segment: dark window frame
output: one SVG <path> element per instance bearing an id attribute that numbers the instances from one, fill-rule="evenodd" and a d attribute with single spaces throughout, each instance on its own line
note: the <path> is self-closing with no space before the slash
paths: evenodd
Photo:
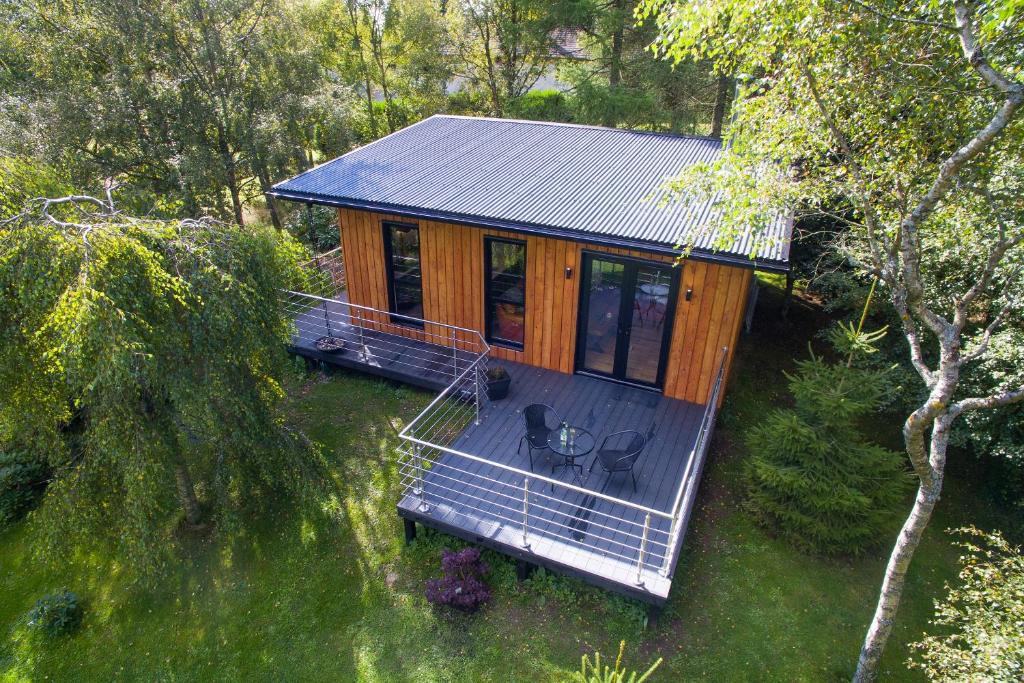
<path id="1" fill-rule="evenodd" d="M 489 344 L 520 351 L 524 350 L 526 334 L 525 326 L 528 297 L 528 281 L 527 272 L 528 254 L 527 241 L 495 237 L 485 237 L 483 250 L 485 266 L 484 303 L 485 338 Z M 496 243 L 510 244 L 521 247 L 523 251 L 523 302 L 504 301 L 493 292 L 492 263 L 492 245 Z M 524 324 L 523 341 L 519 342 L 498 337 L 493 333 L 492 304 L 501 302 L 523 306 L 523 318 Z"/>
<path id="2" fill-rule="evenodd" d="M 382 237 L 385 260 L 385 266 L 388 301 L 391 323 L 416 328 L 424 328 L 424 321 L 398 312 L 396 295 L 393 257 L 392 228 L 414 229 L 417 233 L 417 257 L 420 274 L 419 290 L 420 308 L 424 311 L 422 244 L 420 229 L 418 223 L 411 223 L 395 221 L 382 221 Z"/>

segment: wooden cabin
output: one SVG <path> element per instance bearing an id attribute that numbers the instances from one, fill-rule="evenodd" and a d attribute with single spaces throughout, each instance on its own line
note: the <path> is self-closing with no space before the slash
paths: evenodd
<path id="1" fill-rule="evenodd" d="M 334 284 L 344 272 L 344 289 L 285 293 L 296 327 L 291 350 L 310 359 L 436 389 L 437 398 L 403 430 L 400 464 L 403 486 L 397 508 L 410 539 L 420 523 L 515 556 L 522 568 L 541 565 L 660 606 L 668 596 L 732 357 L 750 299 L 754 269 L 787 270 L 791 222 L 779 218 L 760 241 L 743 233 L 726 248 L 718 243 L 709 202 L 663 202 L 663 183 L 691 163 L 714 160 L 721 152 L 720 140 L 563 124 L 436 115 L 274 186 L 276 198 L 338 208 L 341 244 L 329 269 Z M 550 431 L 540 466 L 522 450 L 526 405 L 547 404 L 560 418 L 562 442 Z M 625 433 L 636 453 L 626 477 L 595 467 L 606 446 Z M 489 364 L 506 366 L 513 380 L 508 399 L 489 401 L 481 387 Z M 581 436 L 566 451 L 565 433 Z M 323 340 L 337 342 L 335 352 L 323 351 Z"/>
<path id="2" fill-rule="evenodd" d="M 719 140 L 563 124 L 436 115 L 275 186 L 277 198 L 337 206 L 349 303 L 481 331 L 490 344 L 492 357 L 566 373 L 583 373 L 653 389 L 673 398 L 705 403 L 721 348 L 728 348 L 727 368 L 746 310 L 754 269 L 786 270 L 790 224 L 781 219 L 774 228 L 773 242 L 750 254 L 751 239 L 743 238 L 731 249 L 714 249 L 715 235 L 704 228 L 713 208 L 705 204 L 659 206 L 662 183 L 692 162 L 713 160 L 722 148 Z M 683 244 L 691 248 L 681 261 Z"/>

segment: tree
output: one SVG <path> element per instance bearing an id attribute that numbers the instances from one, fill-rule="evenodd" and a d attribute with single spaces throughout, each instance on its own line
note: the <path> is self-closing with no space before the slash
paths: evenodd
<path id="1" fill-rule="evenodd" d="M 979 680 L 1010 683 L 1024 678 L 1024 558 L 1020 548 L 1011 546 L 999 533 L 985 533 L 974 528 L 959 530 L 970 539 L 961 544 L 967 552 L 961 559 L 962 566 L 957 586 L 947 586 L 948 593 L 944 601 L 936 604 L 936 616 L 931 623 L 942 629 L 941 635 L 927 635 L 913 646 L 920 654 L 908 664 L 924 671 L 932 681 Z"/>
<path id="2" fill-rule="evenodd" d="M 1024 387 L 1006 379 L 985 394 L 968 394 L 962 380 L 992 353 L 992 338 L 1006 320 L 1019 313 L 1021 277 L 1014 265 L 1024 239 L 1024 217 L 1019 199 L 1024 188 L 1022 108 L 1024 104 L 1022 17 L 1017 0 L 977 3 L 965 0 L 926 3 L 793 0 L 786 2 L 716 0 L 705 4 L 650 0 L 642 5 L 644 17 L 657 16 L 660 52 L 669 59 L 710 58 L 723 72 L 752 74 L 745 83 L 727 151 L 717 163 L 694 170 L 676 183 L 676 190 L 722 192 L 722 226 L 762 225 L 778 212 L 804 207 L 829 214 L 850 227 L 840 248 L 863 272 L 878 277 L 900 322 L 908 354 L 926 396 L 903 422 L 904 445 L 918 481 L 918 494 L 890 555 L 878 601 L 857 665 L 856 681 L 874 680 L 896 614 L 910 563 L 941 494 L 951 428 L 960 416 L 1024 400 Z M 952 251 L 962 257 L 954 271 L 943 266 Z"/>
<path id="3" fill-rule="evenodd" d="M 5 223 L 0 231 L 0 287 L 7 293 L 0 302 L 2 378 L 6 396 L 0 406 L 0 437 L 48 445 L 53 477 L 34 522 L 49 548 L 86 548 L 98 540 L 109 544 L 143 575 L 157 570 L 171 543 L 171 532 L 182 517 L 192 526 L 211 520 L 228 529 L 254 500 L 266 504 L 272 492 L 302 497 L 316 480 L 316 455 L 310 456 L 298 435 L 284 423 L 280 410 L 282 361 L 292 325 L 282 309 L 279 291 L 296 283 L 304 251 L 285 233 L 262 227 L 249 228 L 206 219 L 165 222 L 131 218 L 116 211 L 109 197 L 103 199 L 81 196 L 35 202 L 31 210 Z"/>
<path id="4" fill-rule="evenodd" d="M 18 10 L 15 48 L 21 59 L 15 86 L 20 97 L 37 114 L 28 122 L 39 128 L 46 148 L 41 156 L 81 186 L 94 185 L 97 178 L 120 176 L 141 197 L 124 196 L 127 205 L 165 216 L 197 216 L 209 213 L 242 223 L 245 204 L 269 188 L 271 180 L 301 167 L 307 159 L 302 146 L 317 136 L 310 131 L 327 122 L 334 126 L 343 121 L 336 111 L 347 104 L 345 93 L 332 86 L 311 47 L 310 35 L 296 24 L 296 11 L 275 0 L 231 0 L 224 2 L 181 0 L 145 0 L 126 12 L 117 4 L 91 0 L 79 3 L 26 3 Z M 276 205 L 270 204 L 271 220 L 281 225 Z"/>
<path id="5" fill-rule="evenodd" d="M 466 67 L 469 80 L 485 89 L 489 97 L 492 115 L 501 117 L 508 102 L 528 92 L 552 62 L 553 30 L 559 26 L 559 20 L 551 5 L 532 0 L 463 0 L 461 4 L 462 24 L 458 46 L 461 61 Z"/>
<path id="6" fill-rule="evenodd" d="M 756 517 L 802 550 L 827 554 L 855 554 L 880 542 L 881 536 L 898 518 L 897 509 L 909 487 L 906 470 L 899 454 L 867 441 L 859 424 L 876 408 L 884 387 L 875 373 L 843 363 L 830 364 L 813 355 L 810 359 L 798 363 L 798 370 L 788 378 L 796 407 L 776 410 L 746 434 L 750 457 L 746 465 L 750 506 Z"/>
<path id="7" fill-rule="evenodd" d="M 579 28 L 583 38 L 581 45 L 589 58 L 559 67 L 559 78 L 571 85 L 576 121 L 584 123 L 662 130 L 693 134 L 717 134 L 715 124 L 723 122 L 730 92 L 722 92 L 708 62 L 688 60 L 673 65 L 659 59 L 648 48 L 657 33 L 651 26 L 636 25 L 633 16 L 633 5 L 615 0 L 577 0 L 561 11 L 566 25 Z"/>

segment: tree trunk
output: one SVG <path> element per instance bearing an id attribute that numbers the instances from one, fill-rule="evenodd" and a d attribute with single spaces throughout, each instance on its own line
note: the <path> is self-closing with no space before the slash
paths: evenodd
<path id="1" fill-rule="evenodd" d="M 948 445 L 950 419 L 946 413 L 933 420 L 930 444 L 930 468 L 927 476 L 919 476 L 920 483 L 913 507 L 901 530 L 887 565 L 878 602 L 861 650 L 856 671 L 853 678 L 854 683 L 868 683 L 877 679 L 882 655 L 897 613 L 911 561 L 928 525 L 942 490 L 946 449 Z M 909 452 L 914 450 L 916 438 L 909 437 L 907 446 Z M 907 424 L 910 429 L 913 415 Z"/>
<path id="2" fill-rule="evenodd" d="M 218 126 L 218 133 L 217 138 L 218 150 L 221 156 L 225 174 L 225 180 L 231 197 L 234 217 L 237 225 L 244 225 L 242 213 L 242 206 L 237 176 L 236 161 L 228 145 L 224 126 Z"/>
<path id="3" fill-rule="evenodd" d="M 726 106 L 729 94 L 730 80 L 728 76 L 722 75 L 718 78 L 715 103 L 713 113 L 711 136 L 721 138 L 723 126 L 725 116 Z"/>
<path id="4" fill-rule="evenodd" d="M 621 81 L 621 69 L 624 34 L 624 24 L 625 20 L 624 11 L 624 0 L 614 0 L 613 5 L 613 11 L 615 19 L 615 28 L 613 33 L 609 66 L 609 85 L 611 89 L 617 88 Z"/>
<path id="5" fill-rule="evenodd" d="M 876 680 L 885 644 L 891 632 L 900 601 L 910 563 L 930 520 L 941 489 L 941 484 L 931 488 L 922 484 L 919 488 L 911 513 L 904 524 L 889 560 L 883 581 L 880 595 L 873 618 L 860 654 L 857 669 L 853 679 L 857 683 L 865 683 Z"/>
<path id="6" fill-rule="evenodd" d="M 194 490 L 194 486 L 190 474 L 184 461 L 179 459 L 175 466 L 175 475 L 178 497 L 188 523 L 194 526 L 199 524 L 202 520 L 202 516 L 200 506 Z"/>
<path id="7" fill-rule="evenodd" d="M 266 201 L 272 224 L 275 228 L 280 230 L 283 226 L 277 201 L 275 197 L 269 194 L 272 187 L 268 170 L 265 163 L 261 157 L 255 156 L 253 160 L 259 183 Z"/>

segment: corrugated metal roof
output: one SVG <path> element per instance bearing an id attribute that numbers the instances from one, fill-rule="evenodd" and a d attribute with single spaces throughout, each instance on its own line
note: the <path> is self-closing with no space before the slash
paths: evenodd
<path id="1" fill-rule="evenodd" d="M 753 235 L 746 232 L 727 249 L 714 249 L 716 234 L 707 224 L 714 210 L 710 202 L 674 202 L 664 207 L 657 205 L 663 183 L 694 162 L 713 160 L 721 151 L 722 143 L 715 139 L 555 123 L 435 115 L 274 186 L 272 193 L 282 198 L 346 206 L 530 232 L 544 232 L 570 238 L 663 251 L 674 251 L 682 244 L 691 246 L 695 255 L 775 269 L 787 268 L 792 222 L 780 216 L 755 251 Z"/>

